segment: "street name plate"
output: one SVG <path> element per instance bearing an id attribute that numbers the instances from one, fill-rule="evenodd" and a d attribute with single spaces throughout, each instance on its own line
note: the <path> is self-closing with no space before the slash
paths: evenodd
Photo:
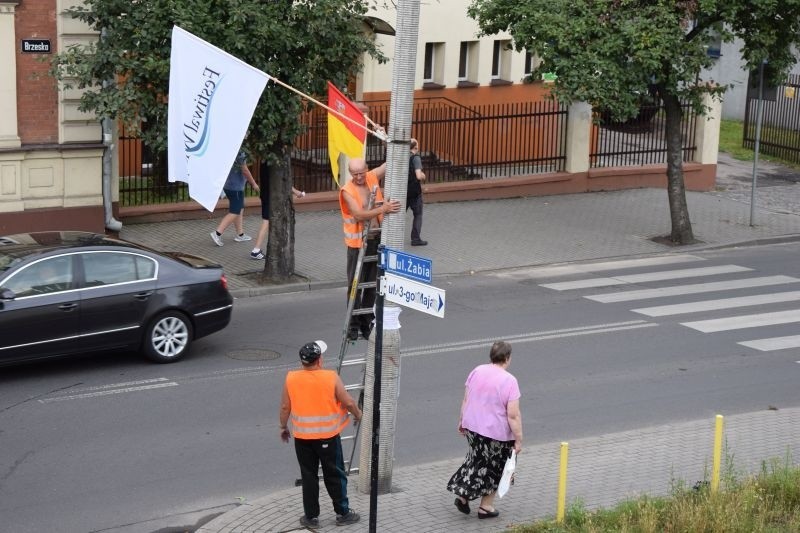
<path id="1" fill-rule="evenodd" d="M 410 279 L 430 284 L 432 280 L 432 260 L 404 252 L 388 248 L 383 250 L 382 265 L 385 271 L 403 276 Z"/>
<path id="2" fill-rule="evenodd" d="M 380 292 L 388 301 L 439 317 L 444 317 L 445 305 L 445 291 L 430 285 L 418 282 L 387 272 L 380 280 Z"/>

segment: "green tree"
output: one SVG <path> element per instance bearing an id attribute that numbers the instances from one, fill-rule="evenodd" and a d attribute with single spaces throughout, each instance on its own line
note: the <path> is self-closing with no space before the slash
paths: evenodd
<path id="1" fill-rule="evenodd" d="M 121 121 L 128 131 L 138 134 L 155 153 L 163 154 L 166 150 L 167 112 L 171 29 L 176 24 L 285 83 L 307 94 L 325 95 L 327 79 L 341 87 L 359 71 L 364 53 L 383 59 L 372 38 L 364 30 L 362 19 L 370 5 L 368 0 L 147 0 L 86 0 L 68 12 L 102 34 L 96 43 L 73 46 L 54 57 L 52 71 L 55 77 L 70 86 L 86 89 L 81 98 L 81 109 Z M 288 157 L 295 139 L 304 129 L 298 118 L 308 104 L 295 94 L 270 82 L 260 100 L 251 122 L 247 143 L 251 155 L 264 160 L 270 183 L 271 219 L 265 276 L 272 281 L 286 281 L 294 272 L 294 210 L 291 200 L 292 177 Z"/>
<path id="2" fill-rule="evenodd" d="M 623 120 L 635 116 L 642 96 L 653 88 L 664 103 L 666 120 L 668 193 L 672 227 L 670 238 L 675 243 L 690 243 L 694 239 L 686 202 L 682 164 L 682 141 L 680 132 L 681 100 L 689 101 L 697 114 L 706 111 L 703 101 L 706 94 L 720 99 L 727 87 L 701 81 L 702 70 L 712 65 L 706 48 L 718 35 L 727 43 L 738 37 L 743 40 L 742 56 L 752 69 L 767 58 L 780 77 L 795 61 L 791 48 L 800 42 L 800 0 L 473 0 L 468 12 L 486 35 L 508 30 L 516 48 L 534 53 L 542 60 L 537 72 L 553 72 L 558 75 L 552 93 L 561 102 L 587 101 L 596 108 L 610 111 L 615 119 Z"/>

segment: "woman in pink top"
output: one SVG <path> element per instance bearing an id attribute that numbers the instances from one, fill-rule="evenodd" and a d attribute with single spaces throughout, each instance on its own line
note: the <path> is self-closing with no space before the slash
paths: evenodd
<path id="1" fill-rule="evenodd" d="M 520 454 L 522 439 L 522 424 L 519 404 L 520 392 L 517 379 L 507 371 L 510 362 L 511 344 L 500 340 L 491 346 L 490 355 L 491 364 L 478 365 L 468 376 L 458 429 L 467 439 L 469 447 L 465 461 L 450 479 L 447 489 L 456 495 L 455 504 L 459 511 L 465 514 L 470 514 L 469 501 L 481 497 L 478 513 L 478 519 L 498 517 L 499 512 L 492 506 L 506 460 L 510 457 L 512 449 Z"/>

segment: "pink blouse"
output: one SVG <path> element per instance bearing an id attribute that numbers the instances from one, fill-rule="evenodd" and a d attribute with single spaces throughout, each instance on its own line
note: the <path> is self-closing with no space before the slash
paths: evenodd
<path id="1" fill-rule="evenodd" d="M 485 437 L 501 441 L 515 440 L 507 419 L 507 406 L 510 401 L 518 400 L 521 396 L 517 380 L 514 376 L 504 369 L 494 364 L 485 364 L 477 367 L 470 373 L 465 384 L 467 389 L 466 402 L 463 409 L 461 426 Z"/>

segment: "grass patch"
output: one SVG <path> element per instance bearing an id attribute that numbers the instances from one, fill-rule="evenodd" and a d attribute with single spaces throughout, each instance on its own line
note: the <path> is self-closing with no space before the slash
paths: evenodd
<path id="1" fill-rule="evenodd" d="M 719 150 L 730 154 L 736 159 L 746 161 L 754 161 L 754 151 L 743 147 L 743 122 L 736 120 L 721 120 L 720 133 Z M 772 162 L 797 169 L 800 169 L 800 164 L 784 159 L 766 154 L 760 151 L 758 159 Z M 790 132 L 795 136 L 800 135 L 796 132 Z M 767 132 L 767 126 L 763 131 Z"/>
<path id="2" fill-rule="evenodd" d="M 794 466 L 788 455 L 785 459 L 763 462 L 761 470 L 757 475 L 738 477 L 729 470 L 721 481 L 719 491 L 711 493 L 707 484 L 699 483 L 692 489 L 678 483 L 670 496 L 661 498 L 644 496 L 637 499 L 624 501 L 613 508 L 588 511 L 580 501 L 573 503 L 566 512 L 564 522 L 560 524 L 551 519 L 517 527 L 510 531 L 517 533 L 605 533 L 616 532 L 643 533 L 678 532 L 705 533 L 779 533 L 800 531 L 800 467 Z"/>

